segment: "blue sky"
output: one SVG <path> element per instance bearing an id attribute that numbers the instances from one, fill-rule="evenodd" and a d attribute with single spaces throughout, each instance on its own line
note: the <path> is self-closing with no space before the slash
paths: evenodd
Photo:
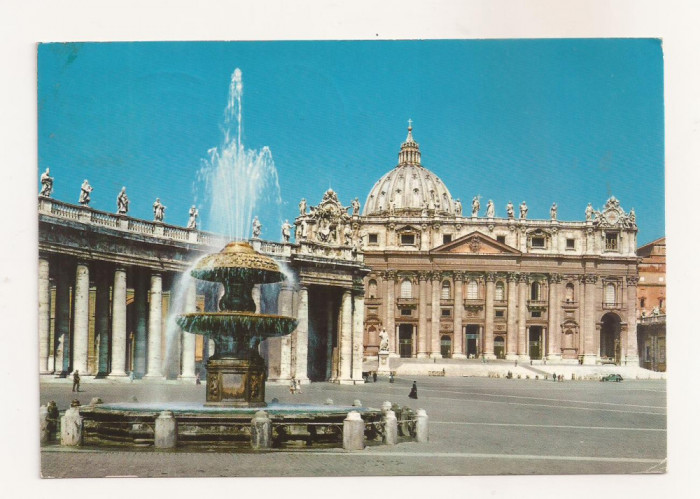
<path id="1" fill-rule="evenodd" d="M 560 220 L 582 220 L 587 202 L 600 209 L 611 194 L 617 196 L 625 209 L 636 208 L 640 245 L 664 235 L 663 55 L 660 40 L 647 39 L 424 41 L 378 42 L 224 42 L 42 44 L 38 50 L 39 172 L 50 166 L 56 199 L 76 203 L 81 182 L 87 177 L 94 187 L 92 207 L 113 212 L 119 188 L 126 186 L 131 202 L 130 215 L 151 220 L 153 200 L 158 196 L 168 208 L 165 222 L 186 225 L 196 174 L 209 149 L 220 144 L 230 78 L 235 67 L 243 70 L 243 144 L 256 150 L 269 145 L 279 176 L 283 206 L 259 206 L 264 238 L 279 240 L 281 220 L 294 218 L 301 196 L 316 205 L 330 185 L 347 205 L 356 196 L 363 202 L 375 181 L 395 166 L 409 117 L 413 120 L 414 137 L 421 147 L 423 165 L 435 172 L 465 205 L 476 193 L 495 202 L 497 215 L 504 216 L 506 202 L 527 200 L 530 218 L 547 218 L 552 201 L 558 202 Z M 202 209 L 204 230 L 211 223 Z"/>

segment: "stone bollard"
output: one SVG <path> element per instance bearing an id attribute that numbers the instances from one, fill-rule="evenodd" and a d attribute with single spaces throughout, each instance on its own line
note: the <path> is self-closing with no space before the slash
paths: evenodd
<path id="1" fill-rule="evenodd" d="M 387 411 L 392 410 L 392 404 L 390 401 L 386 401 L 382 403 L 381 409 L 382 413 L 386 413 Z"/>
<path id="2" fill-rule="evenodd" d="M 346 450 L 364 450 L 364 423 L 358 411 L 350 411 L 344 421 L 343 430 L 343 448 Z"/>
<path id="3" fill-rule="evenodd" d="M 398 426 L 397 419 L 394 412 L 392 410 L 388 410 L 384 413 L 383 420 L 384 426 L 384 430 L 383 443 L 387 445 L 395 445 L 398 440 Z"/>
<path id="4" fill-rule="evenodd" d="M 98 397 L 93 397 L 90 402 L 89 405 L 92 406 L 98 405 L 103 403 L 102 399 Z"/>
<path id="5" fill-rule="evenodd" d="M 174 448 L 177 444 L 177 423 L 172 411 L 162 411 L 155 420 L 154 444 L 155 448 L 164 449 Z"/>
<path id="6" fill-rule="evenodd" d="M 352 404 L 353 407 L 362 407 L 362 404 L 360 400 L 359 399 L 355 399 Z"/>
<path id="7" fill-rule="evenodd" d="M 416 416 L 416 438 L 415 436 L 416 441 L 420 443 L 424 443 L 428 441 L 428 417 L 426 411 L 423 409 L 418 409 Z"/>
<path id="8" fill-rule="evenodd" d="M 257 411 L 251 421 L 251 448 L 254 450 L 261 450 L 270 449 L 272 446 L 272 427 L 270 419 L 265 411 Z"/>
<path id="9" fill-rule="evenodd" d="M 324 404 L 327 405 L 333 405 L 334 403 L 334 401 L 330 398 L 329 398 L 325 400 Z"/>
<path id="10" fill-rule="evenodd" d="M 49 413 L 48 408 L 44 406 L 40 406 L 40 443 L 46 443 L 50 440 L 49 417 Z"/>
<path id="11" fill-rule="evenodd" d="M 61 420 L 61 445 L 68 446 L 78 446 L 82 444 L 82 433 L 83 427 L 82 425 L 83 419 L 80 415 L 78 406 L 73 406 L 67 410 Z"/>

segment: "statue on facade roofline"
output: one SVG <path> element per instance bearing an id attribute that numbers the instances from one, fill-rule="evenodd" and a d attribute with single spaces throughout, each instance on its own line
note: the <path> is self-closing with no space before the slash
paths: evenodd
<path id="1" fill-rule="evenodd" d="M 261 230 L 262 226 L 257 216 L 255 216 L 252 224 L 253 228 L 252 235 L 253 238 L 259 238 L 261 234 Z"/>
<path id="2" fill-rule="evenodd" d="M 492 200 L 489 200 L 487 204 L 487 209 L 486 213 L 488 218 L 494 218 L 495 216 L 495 208 L 494 204 Z"/>
<path id="3" fill-rule="evenodd" d="M 520 206 L 520 219 L 526 219 L 528 211 L 528 208 L 525 201 L 523 201 Z"/>
<path id="4" fill-rule="evenodd" d="M 282 226 L 282 230 L 283 242 L 285 243 L 289 243 L 290 239 L 290 234 L 291 236 L 290 230 L 292 226 L 289 223 L 286 219 Z"/>
<path id="5" fill-rule="evenodd" d="M 557 220 L 557 212 L 558 208 L 556 203 L 555 201 L 550 209 L 550 216 L 551 220 Z"/>
<path id="6" fill-rule="evenodd" d="M 631 223 L 636 225 L 636 216 L 634 208 L 631 208 L 629 214 L 629 220 Z"/>
<path id="7" fill-rule="evenodd" d="M 53 178 L 49 174 L 49 168 L 46 168 L 46 170 L 41 176 L 41 180 L 42 188 L 39 194 L 44 197 L 50 197 L 53 189 Z"/>
<path id="8" fill-rule="evenodd" d="M 589 202 L 585 210 L 586 221 L 591 221 L 592 219 L 594 210 L 591 203 Z"/>
<path id="9" fill-rule="evenodd" d="M 128 212 L 129 200 L 127 196 L 125 190 L 123 186 L 117 198 L 117 209 L 118 207 L 117 214 L 127 214 Z"/>
<path id="10" fill-rule="evenodd" d="M 81 191 L 79 199 L 79 203 L 84 206 L 89 205 L 90 201 L 90 195 L 93 189 L 89 184 L 87 179 L 85 179 L 81 186 Z"/>
<path id="11" fill-rule="evenodd" d="M 513 219 L 514 217 L 514 206 L 511 201 L 509 201 L 506 208 L 507 215 L 509 219 Z"/>
<path id="12" fill-rule="evenodd" d="M 153 205 L 154 217 L 154 221 L 159 222 L 163 222 L 164 218 L 164 214 L 166 207 L 160 202 L 159 198 L 156 198 L 156 200 Z"/>
<path id="13" fill-rule="evenodd" d="M 305 199 L 306 198 L 302 198 L 299 204 L 299 214 L 300 216 L 304 216 L 306 213 L 307 203 Z"/>
<path id="14" fill-rule="evenodd" d="M 351 202 L 352 210 L 353 210 L 352 214 L 355 215 L 359 215 L 360 211 L 360 203 L 357 197 Z"/>
<path id="15" fill-rule="evenodd" d="M 462 204 L 459 198 L 455 200 L 454 204 L 455 214 L 458 216 L 462 216 Z"/>
<path id="16" fill-rule="evenodd" d="M 198 211 L 195 205 L 192 205 L 192 206 L 189 211 L 189 218 L 187 227 L 190 229 L 196 229 L 197 227 L 197 223 Z"/>

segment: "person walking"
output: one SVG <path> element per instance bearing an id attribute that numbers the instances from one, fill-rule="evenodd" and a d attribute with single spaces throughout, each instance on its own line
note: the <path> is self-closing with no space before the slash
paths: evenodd
<path id="1" fill-rule="evenodd" d="M 416 399 L 418 398 L 417 393 L 417 386 L 416 381 L 414 381 L 410 392 L 409 394 L 409 398 Z"/>
<path id="2" fill-rule="evenodd" d="M 72 391 L 75 392 L 80 392 L 79 388 L 80 382 L 79 370 L 75 370 L 73 376 L 73 384 Z"/>
<path id="3" fill-rule="evenodd" d="M 372 374 L 373 382 L 375 382 L 376 384 L 377 378 L 377 372 L 375 371 L 374 370 Z"/>

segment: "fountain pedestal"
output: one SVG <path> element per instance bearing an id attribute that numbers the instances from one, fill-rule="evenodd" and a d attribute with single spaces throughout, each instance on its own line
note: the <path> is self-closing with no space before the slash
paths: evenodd
<path id="1" fill-rule="evenodd" d="M 253 407 L 265 407 L 265 387 L 266 367 L 263 359 L 255 351 L 247 358 L 231 358 L 209 359 L 207 365 L 206 406 Z"/>

